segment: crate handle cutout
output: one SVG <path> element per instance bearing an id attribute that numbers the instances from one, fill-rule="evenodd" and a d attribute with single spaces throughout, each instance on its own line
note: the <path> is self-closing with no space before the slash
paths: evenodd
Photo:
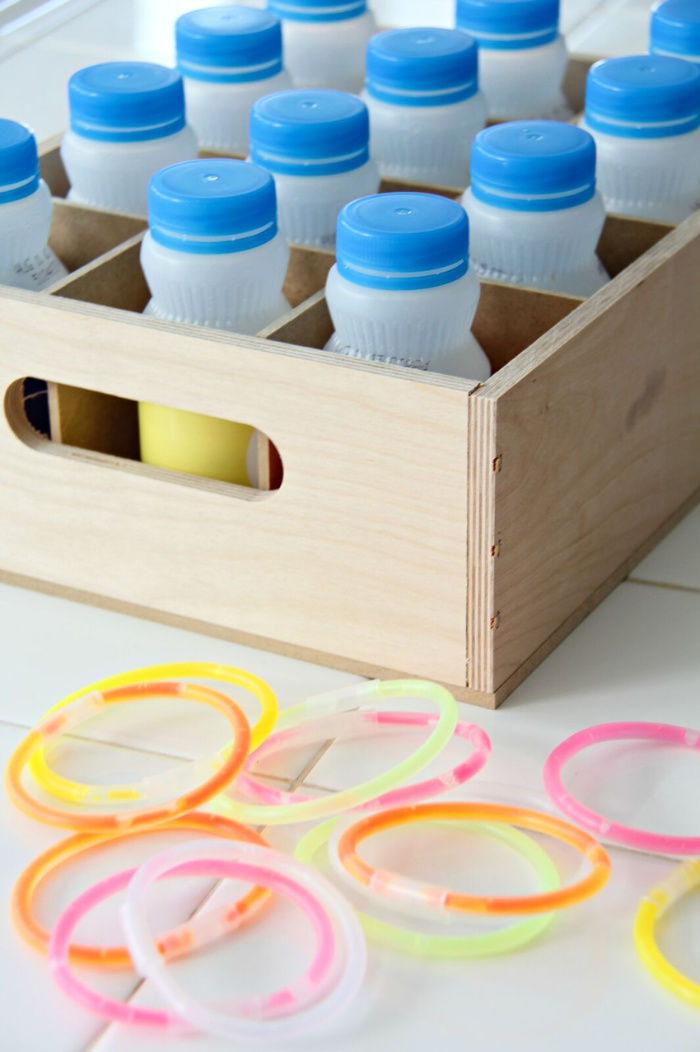
<path id="1" fill-rule="evenodd" d="M 168 481 L 187 487 L 203 488 L 248 501 L 268 498 L 282 487 L 284 472 L 282 459 L 276 447 L 265 434 L 248 425 L 154 405 L 140 405 L 134 401 L 80 388 L 22 377 L 10 384 L 5 393 L 4 410 L 9 426 L 18 439 L 37 452 L 85 461 Z M 141 460 L 142 440 L 150 446 L 150 464 Z M 232 455 L 228 458 L 219 456 L 220 442 L 227 442 Z M 48 402 L 55 397 L 61 400 L 60 413 L 49 410 Z M 60 433 L 49 434 L 48 415 Z M 200 443 L 195 456 L 191 455 L 192 437 Z M 46 399 L 46 412 L 40 406 L 42 397 Z"/>

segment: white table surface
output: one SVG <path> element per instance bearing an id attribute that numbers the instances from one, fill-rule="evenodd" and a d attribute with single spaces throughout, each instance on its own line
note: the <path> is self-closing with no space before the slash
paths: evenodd
<path id="1" fill-rule="evenodd" d="M 599 897 L 557 919 L 544 938 L 508 958 L 461 962 L 420 961 L 371 944 L 368 979 L 353 1010 L 334 1027 L 300 1043 L 276 1047 L 357 1052 L 413 1052 L 437 1045 L 480 1052 L 588 1052 L 592 1049 L 691 1052 L 700 1048 L 700 1015 L 658 987 L 636 957 L 631 935 L 639 899 L 672 869 L 670 861 L 612 848 L 613 878 Z M 493 739 L 493 756 L 469 791 L 491 782 L 512 787 L 513 802 L 531 793 L 542 799 L 541 768 L 550 750 L 569 734 L 592 723 L 620 720 L 660 720 L 691 726 L 700 725 L 700 515 L 697 509 L 495 714 L 463 707 L 463 718 L 478 722 Z M 0 758 L 4 762 L 35 720 L 59 697 L 103 675 L 142 664 L 188 659 L 241 665 L 268 679 L 285 705 L 354 680 L 345 674 L 2 585 L 0 592 L 0 650 L 7 675 L 0 698 Z M 4 848 L 0 865 L 3 929 L 0 962 L 1 1048 L 13 1052 L 142 1052 L 220 1049 L 224 1044 L 201 1037 L 178 1038 L 110 1025 L 67 1002 L 52 982 L 45 960 L 19 940 L 10 924 L 8 906 L 13 883 L 26 863 L 63 835 L 22 817 L 3 796 L 0 806 Z M 0 61 L 0 114 L 29 121 L 41 138 L 61 129 L 66 119 L 62 85 L 72 72 L 91 61 L 134 56 L 168 61 L 171 41 L 159 28 L 164 18 L 194 5 L 182 0 L 105 0 Z M 700 756 L 694 751 L 630 744 L 593 749 L 567 770 L 567 785 L 589 804 L 617 819 L 660 831 L 695 834 L 700 824 Z M 187 705 L 156 703 L 111 716 L 56 751 L 55 766 L 85 780 L 129 780 L 204 754 L 219 745 L 226 730 L 219 718 Z M 281 903 L 241 935 L 174 968 L 185 988 L 220 1001 L 235 990 L 273 988 L 303 968 L 310 952 L 308 931 L 293 909 Z M 413 875 L 472 890 L 513 891 L 531 886 L 523 864 L 465 831 L 423 829 L 390 836 L 372 847 L 377 860 Z M 397 762 L 420 739 L 414 733 L 398 733 L 286 754 L 261 770 L 287 789 L 323 793 L 350 785 Z M 644 0 L 563 0 L 563 19 L 573 49 L 598 54 L 643 50 L 650 4 Z M 37 903 L 41 920 L 49 925 L 76 894 L 102 876 L 134 864 L 181 836 L 161 835 L 114 846 L 58 877 Z M 692 894 L 661 927 L 661 945 L 677 965 L 700 981 L 700 900 Z M 232 887 L 199 881 L 160 892 L 153 912 L 156 927 L 177 923 L 207 900 L 230 898 Z M 153 991 L 132 973 L 85 974 L 102 991 L 143 1003 L 160 1004 Z M 118 939 L 115 903 L 107 904 L 80 927 L 81 936 L 98 941 Z M 377 1 L 381 20 L 416 18 L 419 2 Z M 290 850 L 304 829 L 266 830 L 272 843 Z M 457 740 L 430 772 L 458 763 L 465 753 Z M 576 867 L 568 853 L 554 851 L 565 879 Z M 450 4 L 435 0 L 432 21 L 448 21 Z"/>

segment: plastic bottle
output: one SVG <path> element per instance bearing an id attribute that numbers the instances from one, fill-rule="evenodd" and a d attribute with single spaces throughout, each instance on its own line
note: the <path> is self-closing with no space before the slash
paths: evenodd
<path id="1" fill-rule="evenodd" d="M 652 54 L 681 58 L 700 66 L 700 2 L 696 0 L 665 0 L 652 10 L 650 49 Z"/>
<path id="2" fill-rule="evenodd" d="M 337 261 L 327 278 L 326 296 L 335 331 L 326 349 L 343 355 L 481 381 L 490 376 L 490 363 L 470 330 L 480 295 L 479 279 L 469 265 L 469 223 L 465 212 L 457 202 L 437 195 L 417 193 L 380 194 L 350 203 L 342 212 L 338 220 Z"/>
<path id="3" fill-rule="evenodd" d="M 590 70 L 587 81 L 585 118 L 582 124 L 595 137 L 598 156 L 598 185 L 609 212 L 675 223 L 683 221 L 697 206 L 700 159 L 700 68 L 686 61 L 664 55 L 624 57 L 598 62 Z"/>
<path id="4" fill-rule="evenodd" d="M 486 104 L 478 86 L 476 42 L 464 32 L 446 29 L 403 29 L 377 34 L 369 43 L 367 55 L 367 80 L 364 98 L 369 108 L 371 131 L 371 153 L 383 177 L 441 186 L 465 187 L 469 181 L 469 161 L 472 142 L 486 121 Z"/>
<path id="5" fill-rule="evenodd" d="M 365 56 L 367 44 L 377 29 L 374 17 L 368 9 L 367 0 L 268 0 L 267 8 L 282 19 L 285 63 L 296 88 L 329 88 L 357 93 L 361 91 L 365 78 Z"/>
<path id="6" fill-rule="evenodd" d="M 578 296 L 590 296 L 610 280 L 595 252 L 605 221 L 605 206 L 596 188 L 596 148 L 592 135 L 570 124 L 548 121 L 524 121 L 495 125 L 477 135 L 472 154 L 472 183 L 463 200 L 470 221 L 472 266 L 482 278 L 562 292 Z"/>
<path id="7" fill-rule="evenodd" d="M 180 17 L 176 24 L 177 65 L 183 76 L 188 120 L 196 133 L 201 148 L 243 156 L 248 154 L 248 133 L 250 110 L 255 101 L 267 94 L 291 88 L 291 78 L 283 68 L 281 22 L 271 13 L 240 6 L 222 6 L 193 11 Z"/>
<path id="8" fill-rule="evenodd" d="M 568 54 L 564 40 L 559 31 L 559 0 L 457 0 L 457 25 L 475 38 L 479 46 L 479 76 L 481 89 L 485 95 L 490 119 L 501 121 L 523 119 L 566 119 L 573 114 L 563 94 L 562 85 L 568 63 Z"/>
<path id="9" fill-rule="evenodd" d="M 51 226 L 52 202 L 48 187 L 40 177 L 36 141 L 29 128 L 11 120 L 0 119 L 0 283 L 24 289 L 40 291 L 66 276 L 67 270 L 47 243 Z"/>
<path id="10" fill-rule="evenodd" d="M 211 159 L 178 164 L 158 172 L 149 186 L 149 228 L 142 245 L 141 264 L 153 297 L 145 312 L 153 317 L 253 335 L 290 309 L 282 290 L 289 258 L 288 245 L 278 232 L 274 183 L 268 173 L 246 162 L 229 159 Z M 246 460 L 253 427 L 148 403 L 138 405 L 142 460 L 149 464 L 244 485 L 250 484 Z"/>
<path id="11" fill-rule="evenodd" d="M 71 185 L 69 199 L 91 206 L 146 217 L 148 209 L 148 181 L 160 168 L 197 157 L 197 144 L 194 132 L 186 125 L 183 84 L 179 72 L 158 65 L 139 62 L 111 62 L 85 68 L 72 76 L 69 83 L 70 128 L 63 137 L 61 154 Z"/>
<path id="12" fill-rule="evenodd" d="M 298 90 L 268 96 L 255 104 L 251 113 L 250 136 L 250 157 L 253 162 L 267 169 L 274 177 L 277 189 L 280 229 L 292 243 L 333 249 L 335 242 L 337 217 L 344 205 L 357 198 L 377 192 L 380 180 L 378 170 L 369 154 L 369 118 L 367 108 L 361 100 L 347 93 L 334 91 L 304 91 Z"/>

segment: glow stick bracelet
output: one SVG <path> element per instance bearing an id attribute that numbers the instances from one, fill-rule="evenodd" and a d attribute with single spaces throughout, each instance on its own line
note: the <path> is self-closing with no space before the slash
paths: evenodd
<path id="1" fill-rule="evenodd" d="M 368 936 L 399 951 L 425 957 L 461 959 L 500 955 L 515 951 L 536 938 L 551 924 L 554 914 L 545 914 L 482 934 L 462 936 L 431 934 L 402 928 L 365 913 L 357 911 L 361 923 Z M 511 827 L 476 825 L 475 829 L 499 840 L 519 854 L 532 865 L 544 891 L 554 890 L 560 886 L 559 874 L 550 857 L 534 840 Z M 311 830 L 298 844 L 294 857 L 305 863 L 312 864 L 314 856 L 328 842 L 337 821 L 333 819 Z"/>
<path id="2" fill-rule="evenodd" d="M 231 860 L 214 862 L 208 859 L 191 861 L 171 869 L 166 875 L 188 877 L 208 876 L 222 878 L 261 879 L 267 889 L 279 892 L 296 902 L 307 914 L 314 927 L 317 945 L 315 959 L 303 980 L 294 987 L 267 998 L 241 1000 L 237 1006 L 241 1014 L 265 1018 L 268 1014 L 274 1017 L 280 1010 L 315 1000 L 328 984 L 335 956 L 335 935 L 330 918 L 318 901 L 299 884 L 289 880 L 284 874 L 270 866 L 254 866 Z M 49 946 L 49 964 L 55 981 L 69 998 L 95 1014 L 119 1023 L 144 1025 L 172 1029 L 183 1029 L 183 1021 L 177 1013 L 148 1009 L 102 996 L 89 988 L 74 974 L 68 960 L 68 950 L 70 939 L 78 923 L 87 913 L 106 899 L 126 889 L 138 870 L 133 868 L 116 874 L 92 887 L 72 903 L 59 919 L 52 934 Z M 230 907 L 226 918 L 219 914 L 220 936 L 229 933 L 247 916 L 246 911 L 239 914 L 237 904 Z M 195 928 L 186 924 L 182 929 L 183 936 L 190 946 L 195 947 Z"/>
<path id="3" fill-rule="evenodd" d="M 586 834 L 558 818 L 528 809 L 481 803 L 448 803 L 442 802 L 380 812 L 360 819 L 345 829 L 339 827 L 332 835 L 329 847 L 329 857 L 334 870 L 369 897 L 375 895 L 400 912 L 411 912 L 421 916 L 449 918 L 466 912 L 487 915 L 530 915 L 558 910 L 578 904 L 600 891 L 610 878 L 610 860 L 603 847 Z M 459 894 L 447 888 L 403 877 L 391 871 L 375 869 L 361 858 L 357 850 L 360 843 L 369 837 L 397 826 L 425 821 L 472 821 L 506 824 L 554 837 L 579 851 L 592 864 L 590 873 L 570 886 L 532 896 L 500 897 Z"/>
<path id="4" fill-rule="evenodd" d="M 250 844 L 211 841 L 176 847 L 151 860 L 138 871 L 130 883 L 121 912 L 128 944 L 139 973 L 151 980 L 176 1013 L 200 1031 L 229 1041 L 265 1038 L 279 1042 L 299 1037 L 331 1021 L 346 1009 L 358 993 L 363 981 L 366 968 L 366 945 L 360 924 L 345 898 L 326 880 L 309 868 L 282 854 Z M 176 984 L 152 940 L 146 915 L 146 893 L 152 882 L 184 863 L 196 862 L 206 858 L 207 862 L 234 862 L 250 871 L 257 883 L 263 883 L 263 873 L 279 873 L 317 899 L 332 917 L 345 945 L 343 966 L 334 989 L 313 1004 L 303 1007 L 283 993 L 273 1003 L 277 1009 L 296 1014 L 265 1020 L 258 1018 L 264 1003 L 250 1005 L 247 1017 L 234 1017 L 203 1004 L 189 995 Z"/>
<path id="5" fill-rule="evenodd" d="M 251 825 L 276 825 L 312 821 L 334 816 L 359 807 L 382 796 L 411 778 L 425 767 L 442 752 L 454 734 L 458 719 L 457 702 L 444 687 L 424 681 L 400 680 L 383 682 L 365 682 L 312 698 L 284 714 L 284 725 L 289 726 L 306 719 L 314 719 L 391 698 L 413 697 L 432 702 L 438 709 L 438 720 L 428 738 L 415 752 L 392 769 L 353 788 L 334 793 L 322 798 L 298 803 L 269 806 L 242 803 L 225 794 L 211 804 L 214 810 Z"/>
<path id="6" fill-rule="evenodd" d="M 16 929 L 27 942 L 44 953 L 49 949 L 50 933 L 39 924 L 34 912 L 35 900 L 49 878 L 60 871 L 66 864 L 114 844 L 116 839 L 108 834 L 92 835 L 83 833 L 71 836 L 54 845 L 35 859 L 18 878 L 12 893 L 11 910 Z M 119 840 L 131 842 L 136 837 L 183 832 L 208 834 L 269 846 L 258 833 L 229 819 L 203 812 L 194 812 L 178 818 L 164 826 L 128 832 Z M 194 943 L 182 926 L 158 938 L 159 950 L 167 960 L 174 959 L 207 942 L 209 934 L 216 938 L 225 933 L 228 915 L 231 911 L 228 906 L 221 927 L 215 923 L 210 911 L 194 918 L 190 926 L 195 932 Z M 131 957 L 126 946 L 95 946 L 74 944 L 67 948 L 70 963 L 109 968 L 131 967 Z M 262 888 L 254 888 L 237 905 L 234 918 L 237 927 L 244 912 L 250 914 L 261 907 L 269 898 L 269 892 Z"/>
<path id="7" fill-rule="evenodd" d="M 94 692 L 79 698 L 59 712 L 49 716 L 28 734 L 12 755 L 6 769 L 6 789 L 13 803 L 28 816 L 46 824 L 94 833 L 122 833 L 127 830 L 156 826 L 195 809 L 215 796 L 233 780 L 242 768 L 249 753 L 250 731 L 245 714 L 232 700 L 217 691 L 191 684 L 169 683 L 151 683 L 118 688 L 104 693 Z M 233 743 L 224 759 L 219 753 L 196 764 L 196 770 L 202 781 L 195 789 L 182 792 L 182 786 L 191 782 L 192 764 L 183 771 L 170 773 L 168 782 L 160 775 L 157 781 L 158 790 L 170 789 L 174 798 L 169 802 L 141 809 L 107 813 L 61 810 L 49 806 L 27 792 L 22 783 L 22 774 L 28 762 L 43 747 L 106 709 L 109 705 L 142 699 L 143 697 L 178 696 L 209 705 L 224 715 L 232 726 L 234 736 Z M 98 786 L 91 789 L 89 799 L 93 804 L 109 802 L 109 792 Z M 152 780 L 146 779 L 130 789 L 131 797 L 136 790 L 140 799 L 147 798 Z"/>
<path id="8" fill-rule="evenodd" d="M 136 669 L 102 679 L 60 701 L 47 712 L 45 719 L 81 698 L 92 693 L 110 693 L 120 687 L 136 687 L 140 684 L 158 681 L 202 679 L 234 685 L 253 695 L 261 706 L 261 715 L 251 731 L 251 749 L 257 748 L 271 732 L 277 719 L 278 707 L 275 694 L 265 682 L 246 671 L 218 664 L 197 662 L 178 662 Z M 37 784 L 53 797 L 74 803 L 95 802 L 91 797 L 93 787 L 74 782 L 59 775 L 48 766 L 44 749 L 39 749 L 29 761 L 29 770 Z M 104 787 L 102 791 L 107 799 L 124 801 L 141 799 L 139 787 L 114 785 Z M 157 794 L 159 779 L 156 775 L 147 791 L 153 796 Z M 224 748 L 210 760 L 216 763 L 227 754 Z"/>
<path id="9" fill-rule="evenodd" d="M 635 945 L 644 964 L 654 977 L 673 994 L 696 1008 L 700 1008 L 700 985 L 674 968 L 661 952 L 656 942 L 655 925 L 673 905 L 700 885 L 700 859 L 685 862 L 643 900 L 636 917 L 634 931 Z"/>
<path id="10" fill-rule="evenodd" d="M 251 773 L 253 766 L 281 750 L 297 747 L 327 738 L 352 737 L 383 729 L 434 727 L 439 719 L 435 715 L 422 713 L 368 710 L 360 710 L 331 717 L 324 721 L 315 721 L 308 727 L 300 724 L 274 734 L 248 759 L 244 772 L 236 779 L 236 790 L 266 805 L 293 805 L 312 798 L 290 793 L 255 778 Z M 405 806 L 438 796 L 467 782 L 483 768 L 491 752 L 491 743 L 486 733 L 474 724 L 462 721 L 457 724 L 454 734 L 472 745 L 472 752 L 466 760 L 443 774 L 412 785 L 392 790 L 357 809 L 364 810 L 396 806 Z"/>
<path id="11" fill-rule="evenodd" d="M 557 807 L 568 817 L 593 834 L 603 836 L 608 842 L 654 854 L 666 854 L 674 856 L 700 855 L 700 836 L 691 837 L 661 835 L 643 831 L 611 821 L 579 803 L 564 788 L 561 776 L 562 767 L 583 749 L 599 743 L 622 740 L 641 740 L 675 744 L 694 749 L 700 749 L 700 732 L 669 724 L 628 722 L 598 725 L 576 733 L 557 747 L 546 761 L 543 774 L 546 790 Z"/>

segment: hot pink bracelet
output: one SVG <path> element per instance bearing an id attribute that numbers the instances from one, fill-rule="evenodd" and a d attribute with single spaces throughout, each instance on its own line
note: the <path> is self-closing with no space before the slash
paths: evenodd
<path id="1" fill-rule="evenodd" d="M 700 732 L 678 726 L 658 723 L 622 722 L 596 726 L 576 733 L 561 744 L 551 753 L 544 766 L 544 783 L 549 796 L 561 811 L 584 828 L 609 842 L 650 853 L 673 855 L 700 855 L 700 837 L 673 836 L 653 834 L 614 822 L 585 807 L 567 792 L 562 783 L 561 772 L 564 765 L 583 749 L 596 744 L 620 740 L 643 740 L 677 744 L 689 748 L 700 748 Z"/>
<path id="2" fill-rule="evenodd" d="M 312 799 L 296 793 L 292 794 L 260 781 L 251 774 L 251 767 L 285 748 L 296 748 L 303 744 L 323 740 L 326 736 L 334 738 L 356 735 L 363 729 L 387 727 L 434 727 L 438 721 L 438 715 L 428 713 L 358 710 L 331 717 L 323 722 L 316 720 L 309 727 L 301 723 L 273 734 L 248 759 L 244 771 L 235 781 L 236 790 L 260 803 L 271 805 L 297 804 Z M 454 734 L 468 742 L 474 748 L 468 759 L 445 773 L 415 784 L 391 790 L 373 800 L 354 809 L 358 812 L 375 810 L 386 807 L 407 806 L 433 798 L 465 783 L 476 775 L 484 767 L 491 753 L 491 743 L 487 734 L 476 725 L 462 721 L 456 725 Z"/>
<path id="3" fill-rule="evenodd" d="M 234 878 L 250 881 L 286 896 L 302 908 L 313 924 L 317 945 L 315 958 L 305 976 L 293 988 L 265 999 L 250 999 L 233 1006 L 244 1015 L 249 1007 L 256 1016 L 277 1015 L 280 995 L 285 1002 L 291 996 L 303 1005 L 315 1000 L 333 980 L 336 944 L 334 928 L 328 913 L 321 903 L 297 881 L 266 866 L 256 866 L 243 861 L 202 859 L 182 864 L 170 872 L 166 876 Z M 91 1012 L 119 1023 L 183 1030 L 193 1029 L 174 1012 L 144 1008 L 109 998 L 91 989 L 77 978 L 69 961 L 69 950 L 73 933 L 84 916 L 103 901 L 125 890 L 138 870 L 134 868 L 114 875 L 98 883 L 79 896 L 63 913 L 53 929 L 48 952 L 50 969 L 58 985 L 69 998 Z M 179 930 L 182 937 L 192 936 L 192 945 L 207 942 L 205 913 Z M 213 921 L 229 932 L 235 928 L 235 919 L 224 911 L 211 910 Z M 241 923 L 247 913 L 240 916 Z"/>

